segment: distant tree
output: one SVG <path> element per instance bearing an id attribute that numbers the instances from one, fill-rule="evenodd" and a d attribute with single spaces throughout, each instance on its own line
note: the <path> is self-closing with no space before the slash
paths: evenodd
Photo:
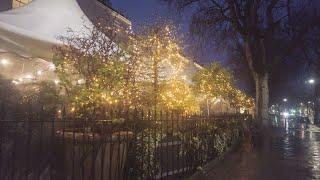
<path id="1" fill-rule="evenodd" d="M 245 59 L 254 78 L 256 91 L 256 107 L 255 112 L 257 120 L 262 123 L 267 123 L 268 113 L 269 91 L 269 87 L 268 83 L 270 70 L 280 62 L 291 55 L 296 49 L 302 45 L 303 40 L 311 29 L 320 24 L 319 11 L 319 1 L 315 0 L 306 1 L 296 0 L 161 0 L 172 4 L 180 10 L 190 7 L 193 12 L 191 27 L 191 32 L 196 36 L 214 40 L 219 46 L 228 47 L 230 53 L 236 52 Z"/>
<path id="2" fill-rule="evenodd" d="M 238 113 L 240 110 L 244 110 L 247 111 L 254 108 L 255 104 L 254 103 L 254 99 L 246 95 L 245 93 L 238 89 L 234 89 L 231 93 L 229 98 L 230 102 L 230 105 L 234 108 L 235 108 Z"/>

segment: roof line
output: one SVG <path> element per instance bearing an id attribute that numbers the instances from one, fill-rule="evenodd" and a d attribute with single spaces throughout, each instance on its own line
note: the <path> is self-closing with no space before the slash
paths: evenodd
<path id="1" fill-rule="evenodd" d="M 119 11 L 115 9 L 109 4 L 104 1 L 100 0 L 98 0 L 99 3 L 110 9 L 121 16 L 129 22 L 130 22 L 131 25 L 131 21 L 127 18 L 129 17 L 127 17 L 122 13 Z"/>

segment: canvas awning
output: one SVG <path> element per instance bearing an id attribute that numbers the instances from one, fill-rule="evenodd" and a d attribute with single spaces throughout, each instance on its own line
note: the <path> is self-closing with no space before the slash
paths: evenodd
<path id="1" fill-rule="evenodd" d="M 12 52 L 17 53 L 22 56 L 30 57 L 51 58 L 52 56 L 52 46 L 62 44 L 58 37 L 67 36 L 69 28 L 80 35 L 78 36 L 84 36 L 87 32 L 89 28 L 94 26 L 85 14 L 80 7 L 77 0 L 33 0 L 32 2 L 24 7 L 3 12 L 0 13 L 0 52 Z"/>

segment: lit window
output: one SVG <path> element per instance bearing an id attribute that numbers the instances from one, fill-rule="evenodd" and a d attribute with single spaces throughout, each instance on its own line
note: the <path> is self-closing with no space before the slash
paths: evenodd
<path id="1" fill-rule="evenodd" d="M 33 0 L 13 0 L 12 3 L 12 7 L 13 9 L 21 7 L 31 2 Z"/>

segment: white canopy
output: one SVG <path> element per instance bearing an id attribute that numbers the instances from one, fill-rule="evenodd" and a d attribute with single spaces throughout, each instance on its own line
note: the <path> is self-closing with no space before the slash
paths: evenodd
<path id="1" fill-rule="evenodd" d="M 52 56 L 52 46 L 62 44 L 58 39 L 61 36 L 66 36 L 69 28 L 70 29 L 75 32 L 79 32 L 79 35 L 83 35 L 87 30 L 85 26 L 89 28 L 93 26 L 91 22 L 82 10 L 77 1 L 78 0 L 33 0 L 31 3 L 23 7 L 0 13 L 0 51 L 5 52 L 16 53 L 22 56 L 30 57 L 51 58 Z"/>

